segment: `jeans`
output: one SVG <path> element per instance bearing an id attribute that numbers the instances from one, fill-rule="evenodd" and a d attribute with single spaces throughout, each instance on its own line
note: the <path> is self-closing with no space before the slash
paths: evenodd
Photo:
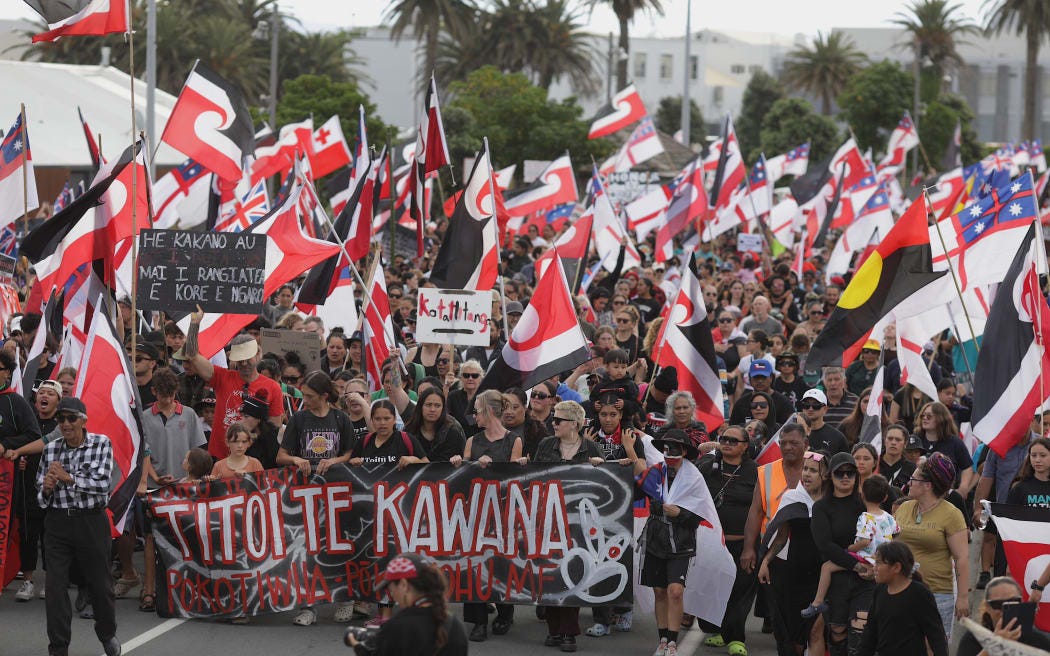
<path id="1" fill-rule="evenodd" d="M 933 593 L 946 635 L 950 642 L 954 623 L 956 597 L 955 593 Z"/>

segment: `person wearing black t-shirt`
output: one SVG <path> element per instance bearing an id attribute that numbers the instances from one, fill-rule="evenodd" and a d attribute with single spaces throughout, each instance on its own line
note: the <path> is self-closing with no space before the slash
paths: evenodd
<path id="1" fill-rule="evenodd" d="M 349 417 L 330 403 L 335 400 L 335 391 L 330 378 L 322 372 L 311 372 L 304 380 L 301 390 L 303 394 L 304 409 L 297 412 L 290 417 L 284 433 L 277 459 L 278 465 L 295 465 L 305 473 L 315 470 L 319 474 L 324 474 L 331 466 L 348 462 L 350 450 L 353 446 L 353 434 Z"/>
<path id="2" fill-rule="evenodd" d="M 374 432 L 369 433 L 351 449 L 349 462 L 351 466 L 395 464 L 402 467 L 412 464 L 428 463 L 425 450 L 420 442 L 403 431 L 395 431 L 396 411 L 391 401 L 382 398 L 372 406 L 370 415 Z"/>
<path id="3" fill-rule="evenodd" d="M 848 452 L 849 448 L 847 441 L 841 432 L 825 423 L 824 418 L 827 411 L 827 398 L 823 391 L 815 388 L 805 392 L 800 406 L 805 423 L 809 429 L 809 448 L 814 451 L 822 451 L 829 454 Z"/>
<path id="4" fill-rule="evenodd" d="M 1028 456 L 1023 463 L 1016 482 L 1010 490 L 1006 500 L 1008 504 L 1045 508 L 1050 508 L 1050 438 L 1040 437 L 1032 440 L 1029 446 Z"/>
<path id="5" fill-rule="evenodd" d="M 440 389 L 434 387 L 430 387 L 421 392 L 412 414 L 405 425 L 405 432 L 420 442 L 430 462 L 446 462 L 452 457 L 463 453 L 466 441 L 462 430 L 457 421 L 447 414 L 445 399 Z"/>
<path id="6" fill-rule="evenodd" d="M 463 624 L 449 612 L 446 598 L 447 586 L 445 575 L 435 564 L 414 553 L 405 552 L 390 561 L 376 590 L 377 594 L 386 593 L 400 609 L 379 629 L 375 643 L 375 651 L 365 650 L 351 632 L 346 635 L 346 642 L 361 656 L 465 656 L 468 652 L 467 636 Z"/>
<path id="7" fill-rule="evenodd" d="M 885 429 L 883 433 L 883 451 L 879 461 L 878 473 L 887 479 L 890 485 L 902 491 L 906 490 L 910 479 L 915 470 L 915 465 L 906 459 L 903 453 L 909 434 L 906 428 L 898 423 Z"/>
<path id="8" fill-rule="evenodd" d="M 725 617 L 718 633 L 726 646 L 738 641 L 742 646 L 745 641 L 745 623 L 757 589 L 757 581 L 755 575 L 740 568 L 739 564 L 744 542 L 744 528 L 757 483 L 757 464 L 746 454 L 749 442 L 747 433 L 739 426 L 729 426 L 719 436 L 717 450 L 698 460 L 698 467 L 708 486 L 720 520 L 725 537 L 725 544 L 738 566 L 732 591 L 727 604 Z M 700 625 L 706 632 L 714 632 L 713 628 Z"/>

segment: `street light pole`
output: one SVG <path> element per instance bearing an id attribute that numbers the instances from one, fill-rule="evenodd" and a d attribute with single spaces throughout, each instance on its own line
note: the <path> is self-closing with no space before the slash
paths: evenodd
<path id="1" fill-rule="evenodd" d="M 612 92 L 613 67 L 615 63 L 614 58 L 615 54 L 614 41 L 614 36 L 612 32 L 609 32 L 608 37 L 607 73 L 606 78 L 606 96 L 607 104 L 611 106 Z"/>
<path id="2" fill-rule="evenodd" d="M 146 136 L 147 152 L 151 154 L 147 161 L 151 179 L 155 179 L 156 169 L 153 158 L 155 139 L 155 98 L 157 67 L 156 51 L 157 47 L 156 22 L 156 0 L 148 0 L 147 4 L 146 65 Z"/>
<path id="3" fill-rule="evenodd" d="M 276 117 L 276 102 L 278 79 L 278 70 L 277 66 L 278 56 L 278 41 L 280 25 L 278 3 L 274 2 L 272 10 L 271 32 L 270 70 L 269 91 L 269 117 L 272 130 L 276 132 L 277 128 Z"/>
<path id="4" fill-rule="evenodd" d="M 691 128 L 690 124 L 691 116 L 690 87 L 690 66 L 691 30 L 691 0 L 686 0 L 687 8 L 683 74 L 684 78 L 682 99 L 681 118 L 682 143 L 691 148 Z"/>

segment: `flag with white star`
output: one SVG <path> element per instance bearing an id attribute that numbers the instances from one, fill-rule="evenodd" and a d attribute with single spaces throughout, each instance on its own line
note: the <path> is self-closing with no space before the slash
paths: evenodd
<path id="1" fill-rule="evenodd" d="M 35 177 L 27 131 L 20 113 L 0 144 L 0 227 L 10 224 L 23 216 L 24 209 L 31 211 L 39 207 Z M 27 182 L 23 190 L 23 178 Z"/>

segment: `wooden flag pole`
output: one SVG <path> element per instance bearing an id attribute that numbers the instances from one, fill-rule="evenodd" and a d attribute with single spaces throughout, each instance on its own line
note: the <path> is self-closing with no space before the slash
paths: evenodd
<path id="1" fill-rule="evenodd" d="M 134 33 L 129 15 L 127 38 L 129 50 L 129 78 L 131 109 L 132 156 L 130 164 L 131 170 L 131 192 L 130 196 L 132 227 L 132 275 L 130 299 L 131 307 L 131 355 L 132 371 L 134 371 L 134 364 L 137 353 L 138 316 L 137 307 L 137 241 L 138 237 L 137 210 L 137 173 L 136 168 L 137 162 L 136 141 L 137 133 L 136 116 L 135 85 Z"/>
<path id="2" fill-rule="evenodd" d="M 497 278 L 500 288 L 502 321 L 504 333 L 508 342 L 511 335 L 507 316 L 504 277 L 500 271 L 501 265 L 500 237 L 498 227 L 495 188 L 493 177 L 493 170 L 492 159 L 487 136 L 483 138 L 484 148 L 484 155 L 487 159 L 488 173 L 488 183 L 492 208 L 492 212 L 490 216 L 495 236 L 495 245 L 497 256 Z M 465 196 L 467 189 L 462 192 Z M 465 181 L 469 184 L 469 178 Z"/>
<path id="3" fill-rule="evenodd" d="M 937 232 L 945 257 L 949 270 L 949 274 L 951 277 L 959 299 L 975 348 L 979 354 L 980 348 L 975 331 L 972 324 L 955 270 L 948 252 L 940 226 L 940 222 L 935 217 L 934 226 Z M 923 191 L 924 198 L 929 208 L 930 200 L 928 194 L 928 188 L 924 186 Z"/>
<path id="4" fill-rule="evenodd" d="M 20 118 L 23 144 L 22 151 L 23 187 L 23 201 L 25 234 L 23 240 L 29 233 L 28 198 L 28 163 L 29 149 L 26 116 L 24 103 L 20 103 Z"/>
<path id="5" fill-rule="evenodd" d="M 1040 388 L 1040 404 L 1037 410 L 1042 417 L 1043 408 L 1047 397 L 1045 383 L 1045 367 L 1041 365 L 1045 356 L 1046 345 L 1042 340 L 1042 331 L 1040 323 L 1040 312 L 1036 311 L 1033 315 L 1036 342 L 1039 346 L 1040 370 L 1039 380 Z M 1037 256 L 1035 264 L 1037 277 L 1046 272 L 1047 265 L 1045 247 L 1040 217 L 1037 206 L 1036 215 L 1033 219 Z M 1045 302 L 1043 297 L 1044 289 L 1040 284 L 1038 303 Z M 1046 433 L 1045 425 L 1041 432 Z M 1031 168 L 1027 174 L 1031 177 Z"/>

